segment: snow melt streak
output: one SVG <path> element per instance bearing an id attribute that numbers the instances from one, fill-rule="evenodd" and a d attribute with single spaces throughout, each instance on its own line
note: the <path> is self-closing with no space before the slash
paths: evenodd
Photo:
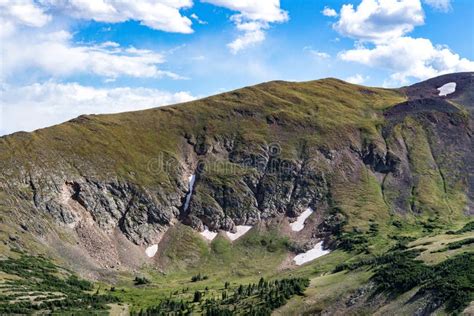
<path id="1" fill-rule="evenodd" d="M 188 192 L 186 196 L 184 207 L 185 212 L 188 209 L 189 205 L 193 190 L 193 188 L 195 180 L 195 175 L 193 174 L 188 178 L 189 182 L 189 188 Z"/>
<path id="2" fill-rule="evenodd" d="M 445 96 L 449 94 L 454 93 L 456 89 L 456 83 L 454 82 L 449 82 L 451 83 L 447 83 L 442 86 L 436 89 L 440 91 L 439 94 L 439 96 Z"/>
<path id="3" fill-rule="evenodd" d="M 304 227 L 304 223 L 307 218 L 313 213 L 313 210 L 311 208 L 307 208 L 304 212 L 300 214 L 295 222 L 291 223 L 290 224 L 292 231 L 301 231 Z"/>
<path id="4" fill-rule="evenodd" d="M 238 225 L 240 226 L 236 226 L 236 233 L 226 232 L 227 235 L 229 239 L 233 240 L 232 241 L 237 239 L 242 236 L 249 231 L 252 227 L 253 226 Z"/>
<path id="5" fill-rule="evenodd" d="M 158 244 L 154 244 L 154 245 L 148 247 L 145 251 L 146 255 L 151 258 L 152 257 L 154 257 L 158 250 Z"/>
<path id="6" fill-rule="evenodd" d="M 323 250 L 323 242 L 318 242 L 313 248 L 308 251 L 304 253 L 299 254 L 293 258 L 296 265 L 301 265 L 317 258 L 325 255 L 329 253 L 331 251 L 327 250 Z"/>

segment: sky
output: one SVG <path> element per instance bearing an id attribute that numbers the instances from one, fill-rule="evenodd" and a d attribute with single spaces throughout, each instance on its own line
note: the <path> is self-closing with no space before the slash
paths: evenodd
<path id="1" fill-rule="evenodd" d="M 60 123 L 83 114 L 116 113 L 179 103 L 270 80 L 306 81 L 329 77 L 336 77 L 353 83 L 371 86 L 398 87 L 446 73 L 464 71 L 474 71 L 474 0 L 189 0 L 0 0 L 0 136 L 19 131 L 30 131 Z"/>

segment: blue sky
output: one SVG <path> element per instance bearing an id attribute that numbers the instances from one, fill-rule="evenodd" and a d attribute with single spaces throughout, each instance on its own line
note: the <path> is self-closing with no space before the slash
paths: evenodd
<path id="1" fill-rule="evenodd" d="M 283 0 L 142 0 L 130 1 L 98 0 L 16 0 L 1 2 L 0 9 L 2 18 L 0 27 L 1 61 L 0 82 L 1 86 L 0 135 L 22 130 L 29 131 L 65 121 L 84 113 L 110 113 L 146 108 L 185 101 L 269 80 L 289 80 L 300 81 L 334 77 L 365 85 L 394 87 L 408 84 L 447 72 L 474 71 L 474 0 Z"/>

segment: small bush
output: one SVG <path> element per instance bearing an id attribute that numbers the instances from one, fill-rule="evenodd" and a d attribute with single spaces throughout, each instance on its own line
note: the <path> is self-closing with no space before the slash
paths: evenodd
<path id="1" fill-rule="evenodd" d="M 192 282 L 196 282 L 204 280 L 207 280 L 208 278 L 208 276 L 206 275 L 201 275 L 201 273 L 200 273 L 197 275 L 192 276 L 191 281 Z"/>
<path id="2" fill-rule="evenodd" d="M 134 284 L 137 285 L 145 285 L 151 283 L 148 279 L 144 277 L 136 276 L 134 280 Z"/>

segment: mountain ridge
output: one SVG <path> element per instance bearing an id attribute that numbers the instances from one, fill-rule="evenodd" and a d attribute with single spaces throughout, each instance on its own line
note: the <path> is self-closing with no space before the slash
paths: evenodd
<path id="1" fill-rule="evenodd" d="M 185 116 L 184 119 L 190 119 L 189 116 L 184 115 L 182 111 L 192 111 L 191 107 L 195 104 L 199 104 L 207 102 L 214 102 L 216 106 L 223 106 L 219 102 L 221 98 L 224 105 L 230 101 L 234 102 L 235 98 L 237 98 L 236 103 L 238 102 L 239 106 L 231 106 L 232 114 L 236 116 L 236 117 L 240 117 L 252 119 L 256 115 L 262 116 L 262 112 L 259 110 L 253 110 L 248 107 L 245 103 L 247 101 L 246 98 L 252 98 L 251 93 L 259 93 L 262 87 L 267 88 L 262 90 L 264 94 L 270 93 L 269 100 L 274 102 L 275 96 L 271 95 L 272 90 L 275 91 L 275 85 L 277 85 L 276 89 L 280 89 L 280 84 L 284 87 L 295 85 L 301 85 L 303 91 L 305 86 L 323 83 L 330 86 L 335 82 L 334 86 L 336 90 L 341 89 L 349 85 L 339 80 L 329 79 L 324 79 L 317 81 L 310 81 L 302 83 L 294 83 L 290 82 L 274 81 L 257 85 L 252 87 L 249 87 L 225 93 L 212 97 L 205 98 L 201 100 L 196 101 L 178 105 L 161 108 L 152 109 L 143 111 L 134 112 L 130 112 L 119 114 L 94 116 L 81 116 L 77 118 L 60 125 L 56 128 L 68 128 L 73 129 L 77 127 L 86 128 L 85 133 L 92 133 L 95 131 L 91 130 L 87 131 L 87 128 L 95 128 L 94 123 L 97 122 L 104 125 L 97 128 L 98 131 L 102 128 L 107 128 L 108 125 L 113 126 L 116 124 L 132 124 L 129 118 L 125 118 L 125 122 L 121 123 L 120 119 L 128 116 L 132 116 L 132 121 L 134 118 L 134 116 L 138 116 L 142 118 L 147 115 L 146 113 L 154 114 L 157 113 L 167 113 L 162 116 L 169 116 L 178 115 Z M 286 109 L 282 112 L 281 106 L 276 106 L 274 111 L 272 113 L 265 115 L 266 123 L 270 125 L 276 125 L 281 131 L 282 129 L 282 134 L 287 133 L 284 129 L 288 126 L 298 128 L 304 128 L 300 124 L 312 123 L 310 119 L 306 119 L 311 115 L 307 113 L 303 113 L 302 121 L 297 121 L 301 118 L 295 116 L 294 118 Z M 198 131 L 195 135 L 188 135 L 191 134 L 187 131 L 177 131 L 181 135 L 177 135 L 177 137 L 182 139 L 177 141 L 183 143 L 183 138 L 187 140 L 188 145 L 190 144 L 194 147 L 194 151 L 197 155 L 195 156 L 200 156 L 201 151 L 207 151 L 205 140 L 204 143 L 198 143 L 201 141 L 198 137 L 206 137 L 201 135 L 207 133 Z M 32 134 L 22 134 L 14 136 L 9 136 L 0 138 L 3 141 L 4 145 L 9 143 L 10 137 L 17 138 L 27 137 L 31 137 L 33 142 L 35 137 L 40 139 L 43 138 L 42 134 L 46 133 L 52 129 L 43 129 L 39 131 Z M 354 85 L 354 90 L 360 93 L 369 95 L 380 91 L 387 92 L 393 95 L 398 93 L 398 90 L 379 89 L 375 88 L 370 88 Z M 360 126 L 360 124 L 366 124 L 362 121 L 367 119 L 363 117 L 360 121 L 356 121 L 360 118 L 356 118 L 349 116 L 351 115 L 346 115 L 348 119 L 348 123 L 344 122 L 344 126 L 351 128 L 351 124 L 355 125 L 354 127 L 359 129 L 364 128 L 371 129 L 371 126 Z M 291 90 L 287 95 L 291 101 L 287 100 L 289 108 L 294 108 L 298 107 L 292 103 L 300 102 L 299 96 L 294 94 L 293 95 Z M 403 102 L 393 102 L 401 105 L 404 102 L 408 102 L 405 104 L 413 104 L 413 102 L 419 102 L 417 101 L 403 101 L 403 96 L 399 94 L 399 101 Z M 178 183 L 178 188 L 181 188 L 182 192 L 186 190 L 186 183 Z M 220 120 L 221 119 L 225 120 L 226 118 L 224 115 L 220 114 L 221 116 L 217 115 L 216 119 Z M 332 127 L 327 127 L 322 124 L 319 128 L 320 130 L 326 128 L 330 128 Z M 389 105 L 389 101 L 386 106 L 387 107 L 393 108 L 396 104 Z M 391 110 L 387 110 L 385 116 L 390 116 Z M 443 104 L 439 107 L 443 109 L 447 108 L 445 104 Z M 307 111 L 314 111 L 314 107 L 310 107 Z M 342 110 L 347 110 L 349 107 L 349 111 L 351 106 L 347 106 Z M 368 133 L 377 134 L 373 131 L 365 131 Z M 48 135 L 50 137 L 61 138 L 57 135 L 52 136 Z M 334 120 L 328 123 L 338 124 Z M 207 127 L 203 126 L 199 128 L 201 128 L 205 131 Z M 455 76 L 463 76 L 466 74 L 462 73 Z M 194 123 L 195 127 L 196 126 L 203 123 Z M 155 123 L 161 124 L 163 122 L 152 122 L 152 124 Z M 218 103 L 216 103 L 212 100 L 218 99 Z M 271 105 L 265 104 L 265 107 L 271 107 Z M 118 117 L 118 123 L 113 121 Z M 160 130 L 159 125 L 156 129 Z M 423 108 L 424 104 L 421 104 L 422 109 Z M 403 112 L 407 109 L 403 110 L 398 112 Z M 316 123 L 321 123 L 320 121 L 316 121 Z M 439 102 L 447 102 L 445 101 L 436 101 Z M 239 103 L 243 103 L 241 107 Z M 316 107 L 316 111 L 320 109 Z M 371 119 L 368 118 L 370 124 Z M 176 138 L 176 134 L 172 136 Z M 380 143 L 380 139 L 376 141 Z M 186 146 L 186 144 L 182 144 L 182 146 Z M 263 157 L 264 161 L 267 158 Z M 348 138 L 352 137 L 350 134 Z M 210 120 L 206 119 L 205 122 Z M 402 90 L 408 88 L 402 88 Z M 406 108 L 403 105 L 402 108 Z M 342 115 L 341 118 L 345 118 Z M 284 127 L 280 128 L 280 125 Z M 242 135 L 238 136 L 242 138 Z M 233 138 L 232 141 L 236 141 Z M 283 149 L 283 155 L 285 152 Z M 343 87 L 338 86 L 339 84 Z M 416 108 L 414 111 L 417 112 Z M 369 89 L 367 91 L 364 89 Z M 254 100 L 249 100 L 252 102 Z M 253 106 L 255 104 L 250 104 Z M 317 115 L 322 115 L 318 113 Z M 346 102 L 348 101 L 342 100 Z M 172 145 L 168 147 L 172 147 Z M 246 92 L 247 94 L 243 93 Z M 158 140 L 162 141 L 161 139 Z"/>
<path id="2" fill-rule="evenodd" d="M 400 89 L 386 89 L 353 85 L 337 79 L 326 79 L 300 83 L 273 81 L 181 104 L 145 110 L 106 115 L 84 115 L 64 123 L 29 133 L 22 132 L 0 137 L 0 248 L 3 256 L 16 257 L 16 251 L 44 255 L 89 279 L 114 284 L 125 284 L 118 296 L 141 307 L 150 305 L 155 291 L 147 287 L 137 288 L 129 283 L 141 272 L 160 282 L 164 289 L 175 292 L 187 279 L 201 279 L 203 270 L 210 274 L 210 287 L 222 286 L 212 282 L 244 277 L 253 281 L 262 274 L 271 277 L 300 275 L 306 277 L 337 279 L 344 269 L 373 261 L 373 256 L 394 256 L 391 252 L 411 247 L 402 260 L 411 260 L 411 251 L 418 252 L 422 249 L 407 242 L 430 237 L 458 241 L 470 228 L 459 229 L 472 219 L 474 194 L 472 140 L 473 72 L 446 75 Z M 346 279 L 338 280 L 348 288 L 334 290 L 356 305 L 334 305 L 332 300 L 323 304 L 327 311 L 392 306 L 377 298 L 378 306 L 359 302 L 373 287 L 369 271 L 355 271 Z M 299 267 L 294 261 L 295 255 L 314 250 L 325 256 Z M 453 93 L 441 98 L 437 88 L 449 82 L 461 82 Z M 305 211 L 309 216 L 296 231 L 289 225 Z M 422 255 L 437 261 L 438 241 Z M 413 299 L 413 303 L 404 303 L 405 308 L 417 308 L 420 299 Z M 308 289 L 309 298 L 320 295 Z M 452 260 L 472 260 L 468 256 Z M 450 229 L 454 235 L 442 235 Z M 450 252 L 456 255 L 465 248 Z"/>

